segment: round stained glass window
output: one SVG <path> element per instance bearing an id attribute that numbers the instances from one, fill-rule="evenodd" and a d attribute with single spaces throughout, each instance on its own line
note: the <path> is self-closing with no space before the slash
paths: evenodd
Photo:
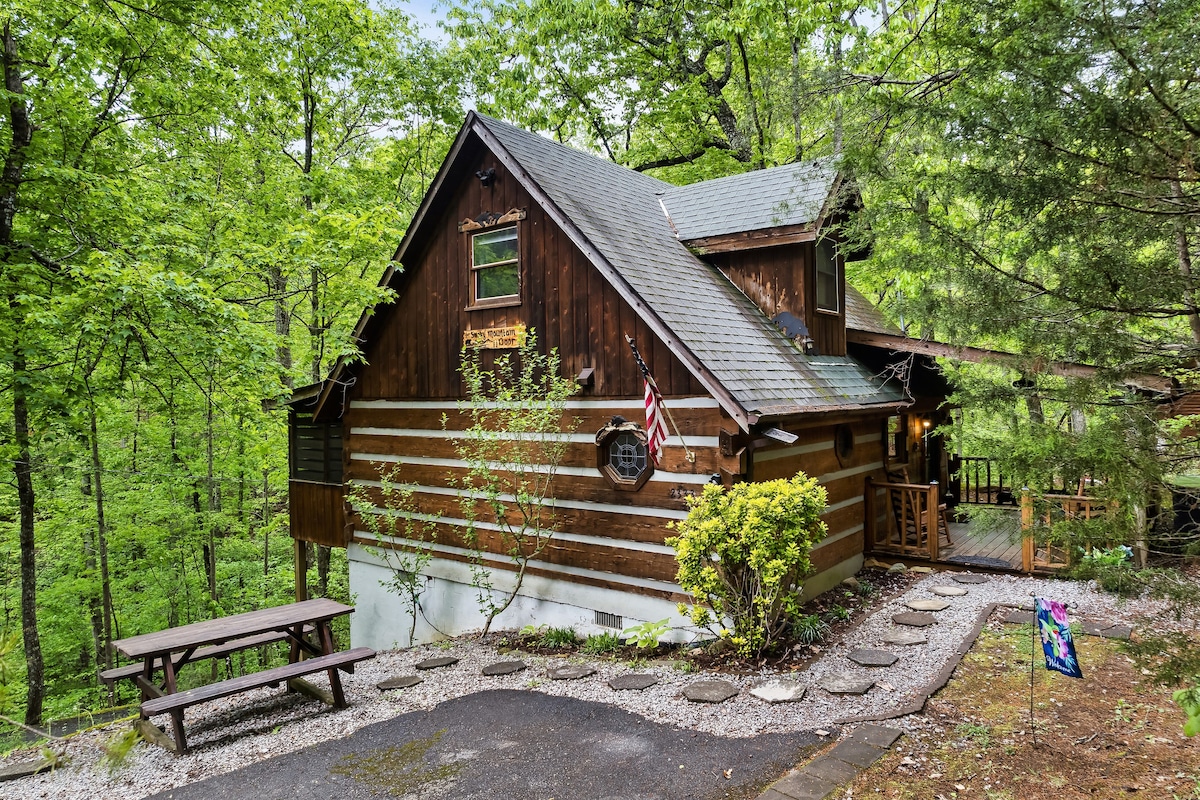
<path id="1" fill-rule="evenodd" d="M 634 433 L 626 431 L 618 434 L 610 443 L 608 449 L 608 464 L 616 477 L 625 481 L 636 481 L 647 468 L 649 455 L 647 445 Z"/>

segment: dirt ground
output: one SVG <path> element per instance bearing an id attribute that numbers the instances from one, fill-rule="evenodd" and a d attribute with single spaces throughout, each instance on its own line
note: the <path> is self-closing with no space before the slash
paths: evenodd
<path id="1" fill-rule="evenodd" d="M 930 800 L 981 798 L 988 800 L 1072 800 L 1076 798 L 1144 798 L 1158 800 L 1200 800 L 1200 737 L 1190 739 L 1181 733 L 1185 715 L 1171 701 L 1171 688 L 1151 685 L 1116 642 L 1089 636 L 1075 637 L 1084 678 L 1074 679 L 1043 669 L 1039 643 L 1033 690 L 1036 745 L 1030 723 L 1030 682 L 1031 626 L 994 623 L 981 635 L 944 690 L 931 698 L 918 721 L 923 730 L 900 740 L 888 756 L 858 778 L 842 795 L 846 798 L 908 798 Z"/>

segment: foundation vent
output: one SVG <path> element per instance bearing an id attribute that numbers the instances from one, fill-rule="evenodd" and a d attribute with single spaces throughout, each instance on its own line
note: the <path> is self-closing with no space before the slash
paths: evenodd
<path id="1" fill-rule="evenodd" d="M 595 614 L 595 624 L 599 626 L 618 629 L 624 629 L 623 618 L 622 616 L 596 611 Z"/>

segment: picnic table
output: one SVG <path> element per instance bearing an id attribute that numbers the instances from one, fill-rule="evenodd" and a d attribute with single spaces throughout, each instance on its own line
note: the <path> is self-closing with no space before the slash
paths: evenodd
<path id="1" fill-rule="evenodd" d="M 171 714 L 176 754 L 188 752 L 183 720 L 184 708 L 257 688 L 287 682 L 290 688 L 304 688 L 297 685 L 300 676 L 327 671 L 331 691 L 328 699 L 337 708 L 347 707 L 338 671 L 353 672 L 353 665 L 376 654 L 367 647 L 337 652 L 330 625 L 334 618 L 354 612 L 354 608 L 328 599 L 320 598 L 208 620 L 117 640 L 112 645 L 125 656 L 140 661 L 140 669 L 132 676 L 142 692 L 142 721 L 162 712 Z M 289 641 L 289 664 L 183 691 L 178 690 L 177 675 L 180 668 L 193 661 L 261 644 L 270 641 Z M 315 644 L 305 636 L 306 629 L 315 632 Z M 162 671 L 162 683 L 156 682 L 154 672 Z M 306 693 L 321 695 L 312 687 Z M 133 665 L 122 669 L 128 674 Z"/>

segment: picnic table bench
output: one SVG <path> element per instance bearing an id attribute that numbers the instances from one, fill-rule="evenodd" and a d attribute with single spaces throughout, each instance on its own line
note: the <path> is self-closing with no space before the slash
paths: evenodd
<path id="1" fill-rule="evenodd" d="M 113 646 L 126 657 L 140 661 L 140 673 L 132 675 L 142 693 L 141 716 L 148 726 L 150 716 L 168 712 L 171 716 L 175 751 L 179 755 L 188 752 L 183 710 L 191 706 L 257 688 L 287 682 L 290 688 L 299 688 L 317 696 L 322 696 L 313 688 L 305 689 L 299 685 L 301 676 L 323 671 L 327 673 L 331 691 L 327 701 L 340 708 L 347 706 L 338 671 L 353 672 L 354 664 L 374 656 L 375 652 L 367 647 L 338 652 L 335 648 L 331 628 L 331 619 L 353 612 L 354 608 L 326 599 L 314 599 L 190 624 L 115 641 Z M 178 690 L 176 676 L 179 668 L 198 659 L 216 657 L 244 648 L 269 642 L 286 640 L 290 642 L 289 664 L 183 691 Z M 106 672 L 122 672 L 113 680 L 127 676 L 133 664 Z M 309 642 L 305 635 L 306 630 L 315 631 L 317 643 Z M 154 672 L 162 670 L 163 683 L 155 683 Z"/>
<path id="2" fill-rule="evenodd" d="M 211 659 L 220 659 L 239 651 L 259 646 L 287 641 L 289 637 L 286 632 L 276 631 L 267 632 L 197 649 L 188 660 L 188 663 Z M 111 687 L 124 678 L 135 680 L 144 673 L 144 661 L 136 661 L 129 664 L 101 671 L 99 675 L 100 681 Z M 173 666 L 177 675 L 182 665 L 182 653 L 175 653 L 173 657 Z M 155 672 L 162 669 L 161 659 L 156 659 L 153 668 Z M 307 625 L 303 634 L 308 635 L 316 629 Z"/>

